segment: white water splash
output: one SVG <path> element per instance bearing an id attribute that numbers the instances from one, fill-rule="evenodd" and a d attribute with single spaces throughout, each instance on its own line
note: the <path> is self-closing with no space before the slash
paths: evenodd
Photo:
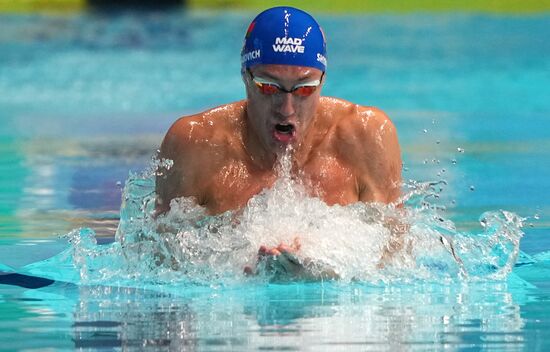
<path id="1" fill-rule="evenodd" d="M 296 255 L 300 260 L 315 263 L 308 270 L 321 272 L 328 269 L 342 281 L 390 282 L 478 280 L 504 279 L 512 269 L 519 252 L 519 240 L 521 236 L 522 219 L 515 214 L 503 211 L 490 212 L 482 215 L 483 232 L 476 235 L 457 232 L 453 223 L 443 218 L 429 200 L 439 193 L 444 182 L 427 183 L 409 182 L 403 188 L 405 207 L 401 209 L 390 205 L 357 203 L 346 206 L 329 206 L 319 199 L 308 195 L 304 186 L 291 178 L 291 161 L 288 155 L 282 157 L 277 168 L 280 177 L 272 187 L 253 197 L 243 209 L 211 217 L 190 198 L 173 199 L 170 211 L 158 217 L 154 217 L 154 178 L 159 167 L 171 167 L 167 161 L 157 161 L 141 175 L 131 175 L 125 185 L 119 226 L 114 244 L 96 245 L 92 229 L 84 229 L 71 232 L 68 236 L 72 246 L 64 255 L 65 261 L 70 260 L 79 273 L 81 282 L 92 283 L 110 283 L 125 281 L 172 284 L 181 282 L 226 283 L 247 280 L 273 280 L 272 273 L 261 272 L 253 278 L 244 276 L 243 267 L 256 265 L 258 248 L 263 245 L 273 247 L 281 243 L 292 244 L 297 238 L 301 246 Z M 391 228 L 396 222 L 403 233 L 397 247 Z"/>

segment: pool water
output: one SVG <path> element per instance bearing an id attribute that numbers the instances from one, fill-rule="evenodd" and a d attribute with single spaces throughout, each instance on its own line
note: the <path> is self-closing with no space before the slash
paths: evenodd
<path id="1" fill-rule="evenodd" d="M 484 230 L 479 221 L 485 211 L 521 216 L 523 228 L 511 228 L 512 240 L 518 239 L 521 252 L 511 274 L 472 280 L 448 272 L 447 261 L 431 260 L 427 275 L 406 273 L 404 281 L 369 276 L 335 282 L 302 282 L 270 283 L 260 280 L 227 280 L 222 269 L 202 276 L 152 270 L 143 274 L 144 266 L 125 267 L 122 257 L 144 253 L 120 251 L 119 211 L 126 180 L 149 183 L 138 175 L 147 167 L 167 128 L 178 117 L 245 97 L 239 72 L 239 55 L 243 33 L 253 13 L 183 11 L 168 13 L 86 13 L 67 15 L 0 15 L 0 218 L 0 338 L 4 341 L 0 350 L 82 349 L 269 350 L 521 350 L 546 351 L 550 346 L 543 334 L 550 328 L 550 227 L 549 223 L 550 119 L 550 28 L 548 15 L 513 16 L 472 14 L 318 15 L 328 37 L 329 69 L 323 94 L 383 108 L 397 125 L 402 148 L 405 180 L 431 181 L 442 189 L 429 197 L 426 212 L 452 222 L 457 243 L 485 243 Z M 308 199 L 296 202 L 297 208 L 280 207 L 298 225 L 311 226 L 299 219 L 305 208 L 337 218 L 340 209 L 326 209 Z M 280 205 L 276 192 L 268 192 L 251 214 L 246 230 L 264 226 L 272 219 L 257 211 Z M 356 252 L 349 251 L 340 269 L 367 264 Z M 499 235 L 506 226 L 488 227 Z M 70 233 L 71 244 L 58 236 Z M 328 249 L 325 259 L 335 260 Z M 330 221 L 322 234 L 336 224 Z M 136 234 L 131 226 L 124 233 Z M 229 244 L 223 240 L 209 245 Z M 466 253 L 476 247 L 465 245 Z"/>

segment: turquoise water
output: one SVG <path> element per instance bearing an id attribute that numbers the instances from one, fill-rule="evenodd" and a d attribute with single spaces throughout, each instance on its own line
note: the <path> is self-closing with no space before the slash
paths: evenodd
<path id="1" fill-rule="evenodd" d="M 301 198 L 289 207 L 284 197 L 297 195 L 287 184 L 257 200 L 242 228 L 228 229 L 223 217 L 189 232 L 196 242 L 173 254 L 181 270 L 151 267 L 153 249 L 135 246 L 143 224 L 126 221 L 135 209 L 122 214 L 125 226 L 117 233 L 122 192 L 142 201 L 150 188 L 149 179 L 128 175 L 146 169 L 168 126 L 177 117 L 244 97 L 238 59 L 243 32 L 253 14 L 184 12 L 142 14 L 0 15 L 0 219 L 0 270 L 53 279 L 57 281 L 4 280 L 0 287 L 0 350 L 134 348 L 189 350 L 462 350 L 549 350 L 544 334 L 550 326 L 549 234 L 550 108 L 550 29 L 548 16 L 498 16 L 471 14 L 426 14 L 367 16 L 318 16 L 329 40 L 329 69 L 324 94 L 382 108 L 396 122 L 403 151 L 406 180 L 433 181 L 436 186 L 407 203 L 411 213 L 402 216 L 421 228 L 412 233 L 420 252 L 382 273 L 372 270 L 370 258 L 349 248 L 359 235 L 383 236 L 375 223 L 364 220 L 389 209 L 328 209 L 310 199 Z M 349 280 L 333 282 L 270 284 L 262 277 L 255 281 L 238 278 L 239 258 L 223 252 L 224 246 L 243 240 L 243 236 L 278 222 L 277 212 L 294 227 L 329 238 L 335 233 L 331 248 L 315 237 L 309 237 L 322 259 L 336 264 Z M 430 255 L 437 232 L 445 231 L 461 247 L 467 276 L 449 256 Z M 228 236 L 207 243 L 212 252 L 202 258 L 188 254 L 201 246 L 202 229 L 212 225 Z M 521 232 L 520 255 L 511 274 L 491 276 L 513 258 Z M 504 213 L 523 217 L 523 227 L 511 226 Z M 491 224 L 484 229 L 478 221 L 486 211 Z M 234 252 L 248 254 L 254 247 L 243 245 Z M 58 236 L 70 233 L 71 245 Z M 377 250 L 365 240 L 368 252 Z M 30 282 L 42 288 L 24 288 Z M 447 221 L 440 229 L 438 217 Z"/>

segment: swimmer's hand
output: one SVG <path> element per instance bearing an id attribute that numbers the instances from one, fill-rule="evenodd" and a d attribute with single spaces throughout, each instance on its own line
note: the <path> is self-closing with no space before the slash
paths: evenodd
<path id="1" fill-rule="evenodd" d="M 298 255 L 301 245 L 297 237 L 290 246 L 281 242 L 278 246 L 270 248 L 262 245 L 259 249 L 257 259 L 257 263 L 255 269 L 247 265 L 244 269 L 245 275 L 253 275 L 264 274 L 269 276 L 275 281 L 307 280 L 312 281 L 327 279 L 335 279 L 339 276 L 331 269 L 323 268 L 308 258 L 301 259 Z"/>

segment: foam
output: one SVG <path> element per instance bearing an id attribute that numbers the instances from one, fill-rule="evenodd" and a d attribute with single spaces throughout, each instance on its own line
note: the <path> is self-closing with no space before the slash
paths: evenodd
<path id="1" fill-rule="evenodd" d="M 292 244 L 297 237 L 301 246 L 296 255 L 300 261 L 315 264 L 307 266 L 313 277 L 322 278 L 325 271 L 330 270 L 343 282 L 358 281 L 376 284 L 394 282 L 439 282 L 504 280 L 511 271 L 519 253 L 519 241 L 522 235 L 523 219 L 511 212 L 499 211 L 483 213 L 480 219 L 482 230 L 479 234 L 461 233 L 457 231 L 453 222 L 442 217 L 440 208 L 429 203 L 442 189 L 442 181 L 429 183 L 409 182 L 403 185 L 403 209 L 392 205 L 356 203 L 346 206 L 329 206 L 317 198 L 308 195 L 304 186 L 290 176 L 291 158 L 286 154 L 281 158 L 276 170 L 280 176 L 271 189 L 265 189 L 251 199 L 242 210 L 211 216 L 191 198 L 174 199 L 171 203 L 171 211 L 155 218 L 154 205 L 154 178 L 161 170 L 171 167 L 171 161 L 155 160 L 151 166 L 141 174 L 131 174 L 125 185 L 119 223 L 114 244 L 98 245 L 92 229 L 77 229 L 66 235 L 72 245 L 65 252 L 49 260 L 47 265 L 62 265 L 75 268 L 73 274 L 67 272 L 62 279 L 74 280 L 77 275 L 81 283 L 128 284 L 136 285 L 196 283 L 203 284 L 226 284 L 256 281 L 285 280 L 279 273 L 275 278 L 272 272 L 259 270 L 253 277 L 243 275 L 244 266 L 256 267 L 257 253 L 260 246 L 276 246 L 281 243 Z M 389 255 L 388 249 L 394 239 L 389 226 L 397 223 L 405 231 L 401 245 Z"/>

